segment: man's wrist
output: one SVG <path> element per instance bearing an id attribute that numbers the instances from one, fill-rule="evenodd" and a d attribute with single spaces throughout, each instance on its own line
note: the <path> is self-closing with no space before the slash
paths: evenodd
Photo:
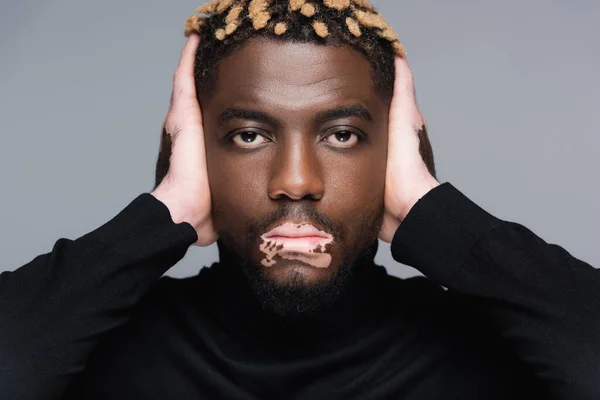
<path id="1" fill-rule="evenodd" d="M 399 217 L 400 221 L 404 221 L 404 220 L 408 215 L 417 202 L 432 190 L 441 185 L 435 178 L 431 177 L 431 179 L 424 181 L 422 185 L 419 185 L 419 188 L 414 191 L 413 195 L 403 208 L 400 213 Z"/>
<path id="2" fill-rule="evenodd" d="M 194 222 L 192 216 L 187 213 L 185 206 L 181 202 L 177 195 L 174 194 L 172 190 L 171 190 L 165 186 L 158 186 L 151 194 L 158 200 L 162 202 L 168 208 L 172 221 L 177 224 L 185 222 L 189 223 L 195 227 Z"/>

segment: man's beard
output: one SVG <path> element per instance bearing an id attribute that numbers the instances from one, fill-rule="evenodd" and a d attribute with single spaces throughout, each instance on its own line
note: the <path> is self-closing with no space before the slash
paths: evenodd
<path id="1" fill-rule="evenodd" d="M 315 315 L 322 309 L 332 305 L 339 297 L 343 289 L 346 285 L 352 273 L 352 264 L 343 264 L 337 274 L 324 282 L 308 283 L 300 272 L 292 271 L 293 275 L 289 281 L 284 284 L 278 283 L 266 277 L 260 267 L 251 262 L 246 262 L 243 266 L 243 271 L 259 300 L 264 310 L 285 317 L 291 317 L 303 315 Z"/>
<path id="2" fill-rule="evenodd" d="M 372 266 L 378 246 L 376 236 L 372 241 L 363 243 L 356 247 L 356 251 L 346 255 L 337 273 L 325 281 L 312 283 L 307 281 L 301 272 L 292 270 L 290 278 L 286 283 L 282 284 L 267 277 L 264 272 L 264 267 L 253 262 L 247 258 L 241 264 L 243 275 L 257 297 L 264 311 L 288 319 L 296 319 L 302 317 L 318 316 L 321 312 L 325 311 L 335 304 L 346 291 L 354 284 L 360 285 L 361 276 L 357 276 L 357 271 L 362 271 L 362 267 L 368 268 Z"/>
<path id="3" fill-rule="evenodd" d="M 273 313 L 281 317 L 292 319 L 305 316 L 317 316 L 322 312 L 334 305 L 339 299 L 356 281 L 360 281 L 361 276 L 357 276 L 361 266 L 368 266 L 373 264 L 378 245 L 377 237 L 381 227 L 383 216 L 383 201 L 380 207 L 370 213 L 361 213 L 358 217 L 362 235 L 358 242 L 344 246 L 341 264 L 336 274 L 326 281 L 315 283 L 307 282 L 301 273 L 292 270 L 292 276 L 284 285 L 265 276 L 264 267 L 253 262 L 249 256 L 253 252 L 249 249 L 257 246 L 256 239 L 274 222 L 289 219 L 295 215 L 305 215 L 327 229 L 336 239 L 337 243 L 345 243 L 346 238 L 341 224 L 331 221 L 327 216 L 316 213 L 307 202 L 282 207 L 275 213 L 266 218 L 250 221 L 245 225 L 244 240 L 240 241 L 239 231 L 226 227 L 222 228 L 219 233 L 220 238 L 217 242 L 221 262 L 241 267 L 243 278 L 247 282 L 261 304 L 264 311 Z M 215 213 L 225 215 L 219 208 L 218 203 L 214 206 Z M 291 210 L 292 206 L 296 208 L 295 213 Z"/>

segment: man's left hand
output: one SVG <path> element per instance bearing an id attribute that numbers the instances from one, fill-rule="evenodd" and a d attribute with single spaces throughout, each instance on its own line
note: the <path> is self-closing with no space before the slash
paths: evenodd
<path id="1" fill-rule="evenodd" d="M 427 135 L 426 124 L 417 106 L 412 72 L 404 58 L 396 57 L 395 66 L 395 81 L 393 98 L 390 106 L 388 140 L 388 150 L 386 172 L 384 202 L 384 215 L 379 238 L 390 244 L 396 231 L 416 202 L 431 190 L 440 184 L 430 172 L 420 153 L 420 138 Z"/>

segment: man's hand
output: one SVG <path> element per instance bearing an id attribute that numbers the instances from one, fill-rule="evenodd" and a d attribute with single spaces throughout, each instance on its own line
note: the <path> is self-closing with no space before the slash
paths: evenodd
<path id="1" fill-rule="evenodd" d="M 395 88 L 390 108 L 388 140 L 388 151 L 386 171 L 384 202 L 384 216 L 379 238 L 386 242 L 391 243 L 395 232 L 416 202 L 432 189 L 440 185 L 438 181 L 431 175 L 419 151 L 420 141 L 420 136 L 426 135 L 426 124 L 417 106 L 412 73 L 405 59 L 396 56 Z"/>
<path id="2" fill-rule="evenodd" d="M 170 108 L 163 125 L 163 135 L 168 135 L 171 148 L 170 166 L 166 175 L 159 185 L 151 194 L 167 206 L 175 223 L 187 222 L 195 228 L 198 236 L 197 246 L 207 246 L 213 243 L 219 238 L 214 229 L 211 214 L 211 198 L 207 170 L 204 135 L 201 112 L 196 96 L 194 76 L 194 64 L 195 54 L 201 39 L 197 34 L 192 34 L 184 47 L 180 61 L 175 73 Z"/>

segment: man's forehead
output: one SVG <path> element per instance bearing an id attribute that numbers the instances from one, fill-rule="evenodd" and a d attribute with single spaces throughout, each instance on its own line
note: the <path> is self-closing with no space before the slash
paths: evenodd
<path id="1" fill-rule="evenodd" d="M 367 102 L 376 94 L 372 79 L 370 64 L 363 55 L 347 46 L 327 46 L 310 43 L 301 43 L 261 38 L 256 38 L 249 41 L 220 62 L 214 95 L 218 97 L 239 98 L 250 101 L 295 102 L 311 101 L 315 102 L 347 99 L 356 102 Z"/>
<path id="2" fill-rule="evenodd" d="M 311 43 L 303 43 L 264 38 L 252 38 L 219 63 L 219 80 L 227 81 L 231 79 L 239 80 L 266 79 L 277 79 L 283 82 L 288 81 L 295 84 L 312 84 L 315 77 L 342 78 L 346 77 L 359 78 L 358 84 L 363 83 L 371 83 L 370 65 L 366 58 L 360 53 L 347 46 L 328 46 Z"/>

